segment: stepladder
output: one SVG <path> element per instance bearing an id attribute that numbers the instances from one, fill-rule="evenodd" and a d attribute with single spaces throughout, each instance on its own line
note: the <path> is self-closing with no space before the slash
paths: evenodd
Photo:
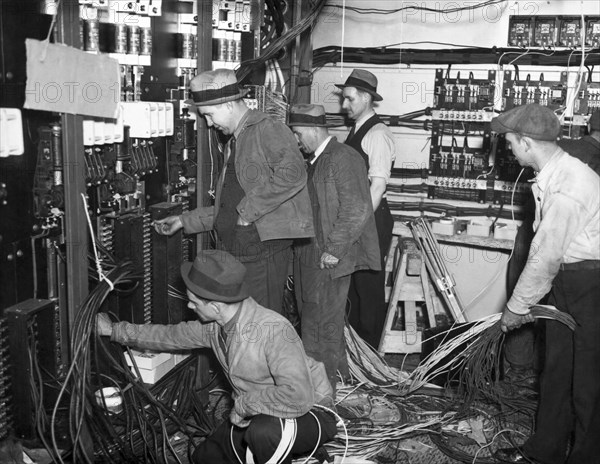
<path id="1" fill-rule="evenodd" d="M 423 258 L 415 240 L 410 238 L 398 239 L 397 247 L 393 264 L 395 271 L 392 275 L 392 284 L 388 302 L 387 313 L 383 330 L 378 349 L 381 354 L 390 353 L 421 353 L 422 329 L 424 325 L 432 328 L 436 326 L 436 316 L 444 317 L 444 309 L 431 281 Z M 387 270 L 391 268 L 388 262 Z"/>

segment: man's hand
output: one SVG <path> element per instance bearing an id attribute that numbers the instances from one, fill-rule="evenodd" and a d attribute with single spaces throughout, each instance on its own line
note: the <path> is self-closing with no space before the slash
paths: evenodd
<path id="1" fill-rule="evenodd" d="M 101 336 L 111 336 L 113 329 L 113 324 L 109 317 L 106 313 L 98 313 L 96 317 L 96 329 L 97 333 Z"/>
<path id="2" fill-rule="evenodd" d="M 523 315 L 518 314 L 514 313 L 507 307 L 505 307 L 501 317 L 501 330 L 505 333 L 509 331 L 520 327 L 521 325 L 535 321 L 533 315 L 530 313 Z"/>
<path id="3" fill-rule="evenodd" d="M 336 267 L 339 262 L 339 259 L 332 255 L 324 251 L 320 258 L 320 268 L 323 269 L 332 269 Z"/>
<path id="4" fill-rule="evenodd" d="M 238 427 L 243 428 L 248 427 L 250 423 L 250 419 L 245 419 L 236 413 L 235 408 L 233 408 L 230 413 L 230 422 L 234 425 Z"/>
<path id="5" fill-rule="evenodd" d="M 245 220 L 239 215 L 238 214 L 237 225 L 244 226 L 249 226 L 251 223 Z"/>
<path id="6" fill-rule="evenodd" d="M 183 227 L 180 216 L 170 216 L 164 219 L 154 221 L 154 227 L 157 233 L 170 236 L 179 230 Z"/>

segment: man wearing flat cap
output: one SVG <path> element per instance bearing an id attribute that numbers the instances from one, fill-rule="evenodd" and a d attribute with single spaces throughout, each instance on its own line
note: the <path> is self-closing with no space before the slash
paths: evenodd
<path id="1" fill-rule="evenodd" d="M 345 358 L 344 332 L 346 299 L 352 273 L 361 269 L 380 270 L 378 239 L 370 196 L 366 166 L 358 152 L 329 135 L 323 106 L 304 104 L 292 106 L 288 123 L 296 137 L 302 151 L 309 155 L 308 176 L 308 187 L 313 213 L 316 236 L 305 243 L 297 245 L 298 269 L 296 282 L 301 316 L 301 332 L 306 353 L 324 363 L 330 381 L 335 391 L 337 370 L 345 367 L 343 363 Z"/>
<path id="2" fill-rule="evenodd" d="M 156 232 L 169 235 L 182 228 L 189 234 L 212 230 L 217 231 L 218 247 L 231 253 L 249 269 L 247 276 L 251 294 L 257 303 L 281 313 L 283 293 L 291 255 L 292 239 L 314 236 L 310 205 L 306 184 L 306 172 L 303 159 L 294 137 L 289 128 L 262 112 L 249 109 L 242 99 L 248 91 L 240 89 L 234 72 L 225 68 L 201 73 L 192 79 L 190 86 L 193 99 L 189 103 L 195 106 L 208 125 L 230 137 L 225 150 L 225 164 L 217 182 L 215 204 L 155 222 Z"/>
<path id="3" fill-rule="evenodd" d="M 361 154 L 367 165 L 371 198 L 379 240 L 381 271 L 368 270 L 360 271 L 353 274 L 348 297 L 350 304 L 349 321 L 359 335 L 374 347 L 378 346 L 385 319 L 387 307 L 385 300 L 385 261 L 391 242 L 394 222 L 385 195 L 396 153 L 395 140 L 390 130 L 380 119 L 374 111 L 374 102 L 381 101 L 382 97 L 377 92 L 377 77 L 370 72 L 362 69 L 354 69 L 344 83 L 336 86 L 342 89 L 343 101 L 342 107 L 347 113 L 349 118 L 354 120 L 354 124 L 345 142 Z"/>
<path id="4" fill-rule="evenodd" d="M 501 326 L 505 332 L 533 320 L 529 309 L 550 291 L 548 303 L 573 316 L 578 325 L 573 333 L 561 323 L 550 320 L 546 322 L 545 363 L 540 381 L 540 395 L 535 432 L 520 449 L 500 449 L 495 455 L 503 462 L 536 462 L 548 464 L 600 463 L 600 312 L 598 308 L 600 297 L 600 184 L 598 175 L 580 160 L 570 156 L 558 146 L 557 139 L 561 132 L 561 125 L 553 111 L 536 103 L 512 109 L 493 119 L 491 129 L 497 133 L 504 134 L 521 166 L 531 166 L 537 174 L 531 186 L 536 205 L 533 238 L 528 259 L 502 315 Z"/>
<path id="5" fill-rule="evenodd" d="M 198 464 L 217 463 L 254 462 L 260 464 L 269 462 L 292 463 L 292 456 L 309 453 L 336 434 L 336 418 L 329 408 L 333 405 L 332 390 L 327 378 L 323 364 L 307 356 L 293 326 L 282 316 L 257 304 L 251 297 L 246 278 L 246 268 L 227 252 L 217 250 L 201 251 L 193 262 L 184 262 L 181 267 L 181 275 L 186 285 L 190 308 L 199 316 L 199 321 L 182 322 L 175 325 L 131 324 L 126 322 L 112 323 L 106 313 L 97 315 L 97 333 L 102 336 L 110 336 L 112 341 L 139 348 L 163 351 L 196 349 L 204 347 L 212 349 L 231 385 L 234 404 L 229 420 L 223 423 L 195 449 L 191 461 Z M 239 461 L 239 456 L 246 458 L 250 453 L 254 460 Z"/>

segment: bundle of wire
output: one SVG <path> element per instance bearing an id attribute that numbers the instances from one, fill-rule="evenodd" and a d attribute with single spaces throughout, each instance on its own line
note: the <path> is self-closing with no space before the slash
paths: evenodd
<path id="1" fill-rule="evenodd" d="M 214 423 L 206 415 L 198 393 L 209 385 L 197 387 L 197 357 L 192 356 L 172 370 L 157 383 L 150 388 L 141 381 L 141 375 L 134 362 L 134 372 L 129 368 L 122 350 L 111 351 L 107 342 L 92 336 L 95 330 L 97 312 L 112 290 L 127 291 L 124 287 L 135 288 L 140 279 L 129 262 L 118 263 L 104 250 L 106 260 L 111 262 L 110 270 L 89 294 L 77 314 L 73 323 L 71 338 L 71 349 L 72 359 L 54 406 L 50 424 L 51 444 L 47 446 L 55 462 L 63 463 L 67 455 L 72 462 L 109 462 L 113 463 L 132 462 L 150 462 L 163 463 L 168 461 L 167 456 L 172 456 L 175 461 L 180 462 L 169 438 L 177 432 L 183 433 L 191 446 L 194 437 L 207 435 L 214 427 Z M 68 404 L 70 450 L 59 450 L 57 414 Z M 114 387 L 122 401 L 121 412 L 111 411 L 107 406 L 107 400 L 102 389 L 107 386 Z"/>
<path id="2" fill-rule="evenodd" d="M 236 75 L 239 82 L 243 82 L 244 79 L 251 74 L 253 70 L 263 66 L 266 62 L 274 58 L 289 44 L 299 35 L 314 24 L 325 3 L 325 0 L 317 0 L 310 10 L 310 12 L 278 38 L 269 41 L 269 45 L 262 50 L 258 58 L 244 61 L 236 71 Z"/>
<path id="3" fill-rule="evenodd" d="M 497 383 L 501 377 L 500 372 L 501 348 L 504 337 L 500 327 L 501 314 L 498 313 L 470 323 L 468 329 L 456 336 L 444 339 L 440 345 L 427 356 L 411 374 L 409 380 L 403 384 L 408 393 L 415 391 L 442 374 L 453 372 L 458 373 L 451 375 L 450 381 L 457 381 L 458 387 L 457 391 L 466 400 L 463 404 L 469 404 L 474 398 L 484 398 L 494 402 L 512 406 L 511 399 L 504 396 Z M 551 306 L 536 305 L 531 307 L 531 313 L 535 319 L 543 318 L 555 320 L 574 330 L 576 324 L 571 316 Z"/>
<path id="4" fill-rule="evenodd" d="M 358 335 L 350 325 L 346 323 L 344 330 L 348 366 L 350 373 L 355 380 L 362 384 L 367 384 L 381 387 L 396 386 L 406 381 L 409 377 L 408 373 L 390 366 L 385 361 L 377 351 L 361 338 Z"/>

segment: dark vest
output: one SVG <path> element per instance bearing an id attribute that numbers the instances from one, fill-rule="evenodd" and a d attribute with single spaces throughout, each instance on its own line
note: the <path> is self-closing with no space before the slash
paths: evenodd
<path id="1" fill-rule="evenodd" d="M 367 168 L 367 173 L 369 168 L 369 160 L 367 155 L 362 148 L 362 141 L 365 136 L 370 129 L 378 123 L 382 122 L 376 113 L 361 126 L 357 132 L 354 132 L 354 127 L 350 132 L 347 138 L 344 143 L 350 146 L 360 153 L 365 161 Z"/>
<path id="2" fill-rule="evenodd" d="M 225 169 L 226 169 L 220 193 L 220 202 L 217 215 L 215 219 L 215 228 L 221 241 L 222 241 L 226 249 L 231 250 L 233 246 L 234 230 L 238 217 L 237 206 L 244 197 L 245 193 L 238 180 L 235 169 L 235 141 L 233 138 L 230 143 L 232 143 L 231 152 L 227 161 Z"/>

